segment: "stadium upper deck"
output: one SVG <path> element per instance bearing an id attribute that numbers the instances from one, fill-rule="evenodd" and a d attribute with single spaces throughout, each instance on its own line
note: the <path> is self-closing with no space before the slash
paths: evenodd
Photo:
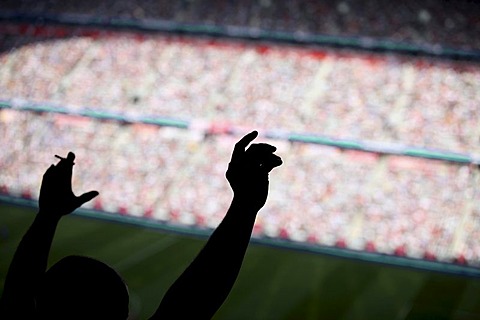
<path id="1" fill-rule="evenodd" d="M 423 58 L 409 59 L 396 55 L 357 54 L 279 46 L 270 46 L 199 39 L 186 37 L 91 31 L 73 28 L 27 28 L 7 25 L 0 29 L 0 50 L 5 51 L 1 56 L 0 99 L 18 99 L 59 104 L 73 110 L 84 107 L 136 115 L 152 115 L 223 124 L 289 131 L 314 133 L 333 137 L 389 143 L 400 143 L 421 147 L 476 154 L 480 154 L 479 138 L 480 134 L 480 91 L 480 68 L 477 64 L 439 61 Z M 63 37 L 54 36 L 59 29 Z"/>
<path id="2" fill-rule="evenodd" d="M 0 3 L 0 17 L 19 17 L 23 16 L 36 17 L 40 21 L 53 18 L 65 21 L 78 21 L 84 23 L 125 23 L 131 26 L 137 22 L 156 27 L 169 29 L 173 24 L 227 28 L 234 34 L 250 34 L 254 37 L 263 31 L 277 32 L 284 35 L 292 34 L 300 39 L 314 35 L 324 35 L 329 42 L 330 37 L 342 37 L 341 43 L 346 44 L 351 43 L 348 38 L 361 46 L 374 47 L 376 42 L 405 44 L 422 48 L 431 53 L 441 51 L 443 47 L 469 51 L 480 51 L 480 41 L 478 35 L 480 31 L 480 3 L 476 1 L 443 1 L 433 0 L 423 1 L 407 0 L 394 2 L 386 0 L 354 1 L 343 0 L 323 1 L 299 0 L 286 1 L 252 0 L 235 2 L 229 1 L 150 1 L 146 0 L 126 1 L 109 0 L 105 1 L 29 1 L 7 0 Z"/>

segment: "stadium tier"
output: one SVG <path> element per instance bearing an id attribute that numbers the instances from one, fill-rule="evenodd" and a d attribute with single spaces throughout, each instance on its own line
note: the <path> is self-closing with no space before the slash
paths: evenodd
<path id="1" fill-rule="evenodd" d="M 0 155 L 0 185 L 4 193 L 37 199 L 40 176 L 54 159 L 52 155 L 75 151 L 78 161 L 74 190 L 98 189 L 102 194 L 91 206 L 96 209 L 202 227 L 214 228 L 224 216 L 231 195 L 224 175 L 233 144 L 238 137 L 202 130 L 205 123 L 214 124 L 219 133 L 226 133 L 230 127 L 286 132 L 304 132 L 381 143 L 397 143 L 479 155 L 480 117 L 480 66 L 472 64 L 387 55 L 362 54 L 191 38 L 186 37 L 107 32 L 74 28 L 24 28 L 12 25 L 0 27 L 0 99 L 12 101 L 47 102 L 74 111 L 88 107 L 92 110 L 114 112 L 135 118 L 150 115 L 188 120 L 193 124 L 188 130 L 51 113 L 0 109 L 0 141 L 5 148 Z M 275 140 L 285 164 L 272 175 L 272 189 L 268 204 L 259 216 L 255 235 L 403 256 L 480 264 L 480 216 L 479 171 L 472 165 L 459 165 L 436 161 L 370 153 Z"/>
<path id="2" fill-rule="evenodd" d="M 86 24 L 106 24 L 132 27 L 136 25 L 149 29 L 164 29 L 169 30 L 177 28 L 186 31 L 196 29 L 210 31 L 217 34 L 226 32 L 232 35 L 249 35 L 254 38 L 266 33 L 274 34 L 279 38 L 290 38 L 315 40 L 346 45 L 352 44 L 357 46 L 395 48 L 407 51 L 416 51 L 415 47 L 421 51 L 437 53 L 445 47 L 477 52 L 480 48 L 480 41 L 478 35 L 480 31 L 480 4 L 476 1 L 463 0 L 451 1 L 430 0 L 426 1 L 405 0 L 393 3 L 387 0 L 354 1 L 340 0 L 325 1 L 295 0 L 290 1 L 252 0 L 237 2 L 209 1 L 151 1 L 147 0 L 125 1 L 110 0 L 104 1 L 45 1 L 5 0 L 0 3 L 0 18 L 39 21 L 55 21 Z"/>
<path id="3" fill-rule="evenodd" d="M 479 154 L 480 116 L 479 101 L 480 65 L 468 63 L 413 59 L 392 55 L 365 55 L 297 48 L 236 43 L 180 37 L 151 36 L 134 33 L 93 32 L 89 30 L 63 28 L 60 39 L 54 36 L 56 28 L 48 29 L 53 35 L 36 34 L 37 29 L 2 27 L 1 50 L 5 52 L 1 57 L 0 99 L 8 100 L 22 98 L 30 101 L 55 103 L 72 108 L 89 108 L 136 115 L 151 115 L 234 125 L 322 134 L 327 136 L 390 143 L 402 143 L 415 146 L 467 153 Z"/>

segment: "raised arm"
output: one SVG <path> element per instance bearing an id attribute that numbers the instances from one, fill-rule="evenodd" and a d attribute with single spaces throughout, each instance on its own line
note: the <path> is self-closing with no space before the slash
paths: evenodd
<path id="1" fill-rule="evenodd" d="M 46 270 L 49 252 L 57 225 L 61 217 L 72 212 L 83 204 L 97 196 L 99 192 L 91 191 L 78 197 L 73 194 L 71 184 L 72 172 L 75 156 L 71 151 L 66 158 L 57 157 L 61 159 L 57 165 L 51 165 L 44 174 L 41 187 L 39 201 L 39 211 L 29 229 L 21 241 L 15 253 L 7 274 L 3 292 L 0 302 L 0 318 L 11 319 L 29 319 L 33 317 L 35 307 L 34 294 L 39 281 Z"/>
<path id="2" fill-rule="evenodd" d="M 257 213 L 264 205 L 267 199 L 269 184 L 268 175 L 273 168 L 282 164 L 282 160 L 274 154 L 276 148 L 267 144 L 253 144 L 246 151 L 247 145 L 256 138 L 258 133 L 255 130 L 241 139 L 235 146 L 226 176 L 234 192 L 233 200 L 224 219 L 210 237 L 205 246 L 194 260 L 168 290 L 152 319 L 210 319 L 224 302 L 232 288 L 237 277 L 249 242 Z"/>

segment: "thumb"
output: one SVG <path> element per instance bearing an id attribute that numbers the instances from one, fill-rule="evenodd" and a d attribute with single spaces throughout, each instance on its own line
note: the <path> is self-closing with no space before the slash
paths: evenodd
<path id="1" fill-rule="evenodd" d="M 91 200 L 100 194 L 96 191 L 90 191 L 83 194 L 78 197 L 77 198 L 78 207 Z"/>
<path id="2" fill-rule="evenodd" d="M 264 162 L 264 170 L 268 173 L 274 168 L 279 166 L 283 164 L 283 163 L 282 159 L 278 156 L 274 154 L 271 154 Z"/>

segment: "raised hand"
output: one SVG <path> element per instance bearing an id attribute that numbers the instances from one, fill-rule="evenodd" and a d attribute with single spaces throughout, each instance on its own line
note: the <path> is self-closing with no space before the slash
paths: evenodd
<path id="1" fill-rule="evenodd" d="M 247 146 L 258 136 L 258 131 L 253 131 L 245 136 L 239 141 L 235 145 L 230 163 L 227 171 L 226 176 L 233 190 L 235 198 L 241 201 L 246 205 L 252 205 L 255 210 L 261 209 L 265 204 L 268 194 L 269 181 L 268 176 L 269 172 L 274 168 L 281 165 L 282 161 L 280 157 L 274 154 L 277 148 L 271 145 L 262 143 L 258 144 L 253 144 L 246 150 Z"/>
<path id="2" fill-rule="evenodd" d="M 91 200 L 99 194 L 97 191 L 90 191 L 79 196 L 75 196 L 72 190 L 72 174 L 75 156 L 72 152 L 69 152 L 67 158 L 55 156 L 61 160 L 56 165 L 52 165 L 48 168 L 43 177 L 40 193 L 39 202 L 40 213 L 50 216 L 60 218 L 61 216 L 69 214 L 85 203 Z"/>
<path id="3" fill-rule="evenodd" d="M 156 312 L 151 319 L 211 319 L 226 299 L 232 288 L 237 278 L 248 246 L 258 210 L 263 207 L 267 199 L 269 183 L 268 176 L 272 169 L 282 164 L 282 160 L 275 154 L 276 148 L 267 144 L 253 144 L 247 149 L 248 145 L 257 137 L 258 133 L 254 130 L 236 143 L 226 175 L 234 193 L 234 198 L 223 220 L 210 237 L 205 246 L 189 266 L 168 290 Z"/>
<path id="4" fill-rule="evenodd" d="M 55 156 L 61 160 L 55 165 L 51 165 L 44 174 L 40 191 L 39 204 L 39 211 L 30 227 L 20 243 L 16 251 L 5 280 L 4 290 L 0 302 L 0 318 L 11 319 L 30 319 L 45 318 L 37 315 L 35 296 L 38 286 L 46 271 L 49 253 L 55 232 L 60 218 L 72 212 L 83 204 L 99 194 L 95 191 L 90 191 L 78 197 L 73 194 L 71 182 L 75 155 L 70 152 L 66 158 Z"/>

